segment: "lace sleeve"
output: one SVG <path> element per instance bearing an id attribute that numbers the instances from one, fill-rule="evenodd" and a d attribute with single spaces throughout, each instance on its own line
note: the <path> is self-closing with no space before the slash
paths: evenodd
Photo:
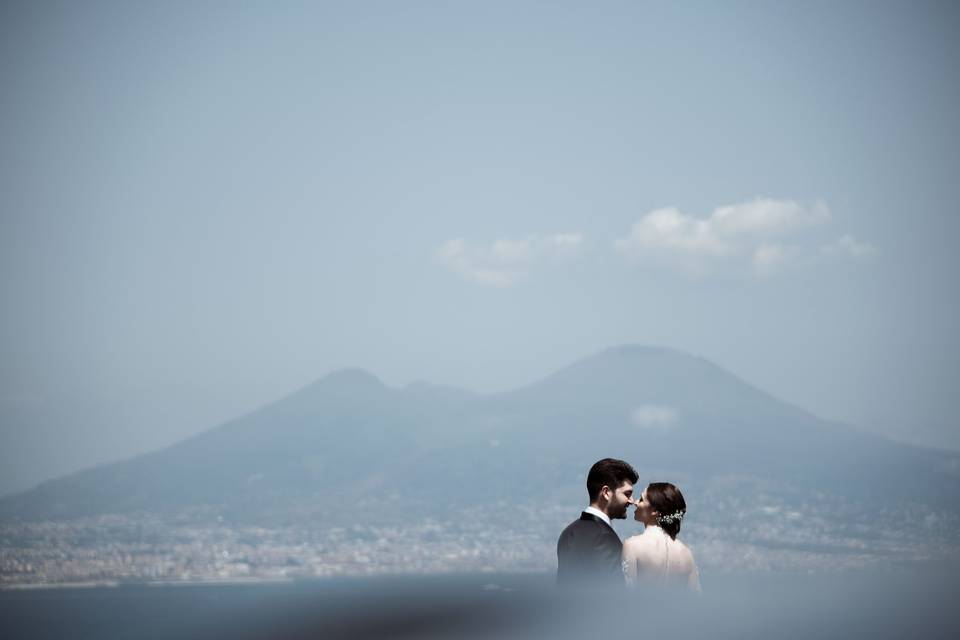
<path id="1" fill-rule="evenodd" d="M 621 558 L 621 568 L 623 572 L 626 584 L 629 588 L 637 585 L 637 560 L 636 556 L 637 546 L 629 539 L 623 546 Z"/>

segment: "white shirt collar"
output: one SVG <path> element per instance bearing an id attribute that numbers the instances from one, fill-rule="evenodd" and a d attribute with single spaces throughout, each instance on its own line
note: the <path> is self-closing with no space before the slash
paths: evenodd
<path id="1" fill-rule="evenodd" d="M 584 513 L 588 513 L 598 517 L 602 519 L 606 524 L 612 527 L 611 519 L 605 513 L 594 507 L 590 506 L 584 509 Z"/>

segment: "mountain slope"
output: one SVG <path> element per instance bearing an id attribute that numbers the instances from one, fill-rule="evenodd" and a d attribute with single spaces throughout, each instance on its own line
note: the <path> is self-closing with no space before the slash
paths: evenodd
<path id="1" fill-rule="evenodd" d="M 860 500 L 923 500 L 955 508 L 960 492 L 956 455 L 894 443 L 818 418 L 766 394 L 707 361 L 673 350 L 633 346 L 610 349 L 578 362 L 538 382 L 507 393 L 484 395 L 420 383 L 401 389 L 387 387 L 371 374 L 354 369 L 336 372 L 276 402 L 163 450 L 45 483 L 33 490 L 0 501 L 0 517 L 33 520 L 141 510 L 164 511 L 210 506 L 243 514 L 276 513 L 381 501 L 383 510 L 424 509 L 462 501 L 535 500 L 558 486 L 581 485 L 588 465 L 604 455 L 622 457 L 633 462 L 643 476 L 698 478 L 743 476 L 803 491 L 824 491 Z"/>

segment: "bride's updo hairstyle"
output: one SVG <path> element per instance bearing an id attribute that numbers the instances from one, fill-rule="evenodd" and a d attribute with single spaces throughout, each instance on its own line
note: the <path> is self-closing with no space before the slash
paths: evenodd
<path id="1" fill-rule="evenodd" d="M 674 540 L 681 529 L 681 521 L 686 511 L 686 504 L 683 496 L 679 489 L 672 483 L 660 482 L 649 484 L 646 490 L 646 496 L 651 508 L 659 513 L 658 526 Z"/>

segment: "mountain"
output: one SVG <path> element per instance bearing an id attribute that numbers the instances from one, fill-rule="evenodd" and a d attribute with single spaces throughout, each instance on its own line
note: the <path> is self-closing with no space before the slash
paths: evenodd
<path id="1" fill-rule="evenodd" d="M 774 398 L 703 359 L 669 349 L 629 346 L 610 349 L 575 363 L 540 381 L 509 392 L 485 395 L 423 383 L 393 389 L 362 370 L 341 370 L 265 407 L 162 450 L 41 484 L 31 491 L 0 500 L 0 518 L 26 520 L 69 518 L 106 513 L 216 508 L 240 517 L 286 517 L 290 514 L 358 507 L 386 516 L 412 509 L 422 511 L 467 502 L 490 504 L 505 500 L 546 500 L 583 483 L 586 470 L 598 457 L 613 456 L 631 460 L 644 479 L 682 478 L 695 485 L 720 476 L 790 491 L 797 495 L 837 496 L 880 506 L 890 501 L 917 502 L 955 509 L 960 503 L 960 467 L 956 454 L 895 443 L 813 415 Z"/>

